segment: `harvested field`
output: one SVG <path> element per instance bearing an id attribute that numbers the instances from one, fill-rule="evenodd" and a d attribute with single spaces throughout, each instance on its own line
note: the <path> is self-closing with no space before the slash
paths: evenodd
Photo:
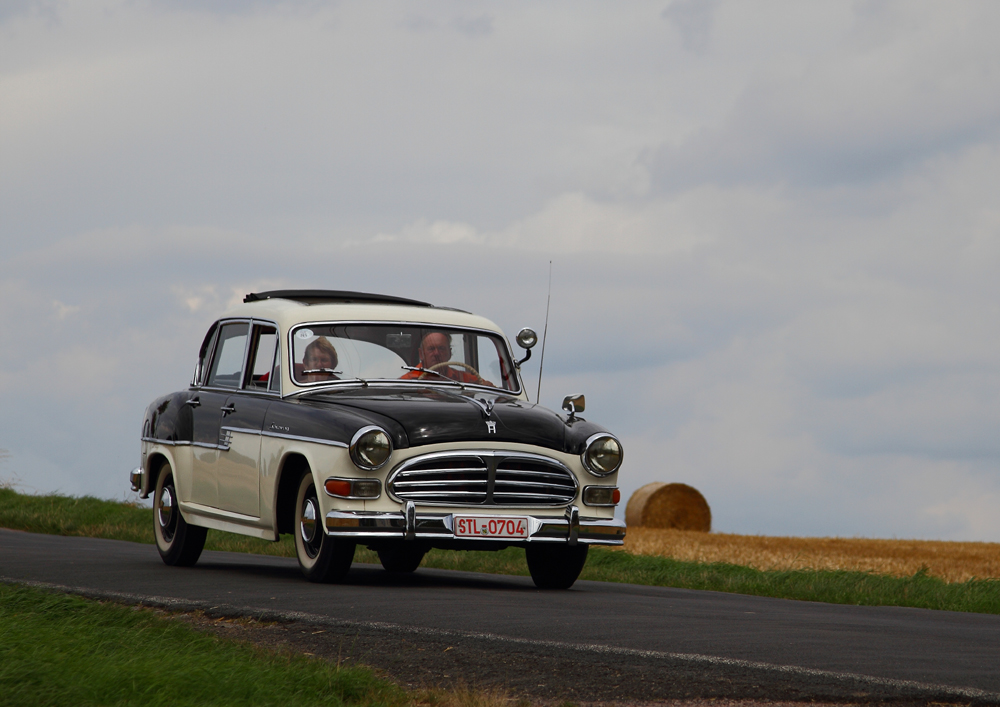
<path id="1" fill-rule="evenodd" d="M 950 582 L 961 582 L 971 579 L 1000 579 L 1000 543 L 865 539 L 861 538 L 815 538 L 750 536 L 639 527 L 629 527 L 623 549 L 634 554 L 661 556 L 685 561 L 730 563 L 762 570 L 785 570 L 798 569 L 863 571 L 902 577 L 911 576 L 921 570 Z"/>

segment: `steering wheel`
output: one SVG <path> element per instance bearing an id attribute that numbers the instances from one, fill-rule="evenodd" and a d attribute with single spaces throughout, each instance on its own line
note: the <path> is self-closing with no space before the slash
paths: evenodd
<path id="1" fill-rule="evenodd" d="M 481 380 L 482 378 L 478 371 L 470 365 L 463 362 L 453 360 L 439 363 L 432 366 L 427 367 L 427 370 L 437 372 L 438 369 L 451 366 L 459 366 L 469 371 L 479 379 Z"/>

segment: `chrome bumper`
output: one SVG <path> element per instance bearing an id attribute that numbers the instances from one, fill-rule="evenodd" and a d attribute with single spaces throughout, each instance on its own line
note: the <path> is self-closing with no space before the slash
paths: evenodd
<path id="1" fill-rule="evenodd" d="M 538 517 L 527 514 L 519 515 L 505 508 L 503 514 L 528 518 L 528 538 L 497 538 L 456 536 L 454 532 L 454 514 L 416 513 L 412 502 L 408 502 L 402 512 L 331 511 L 326 516 L 326 531 L 328 535 L 347 537 L 420 540 L 447 540 L 481 542 L 502 542 L 513 544 L 528 542 L 579 543 L 598 545 L 623 545 L 626 528 L 624 521 L 616 519 L 592 518 L 581 517 L 576 506 L 570 507 L 563 517 Z M 460 513 L 459 516 L 488 515 L 483 513 Z"/>
<path id="2" fill-rule="evenodd" d="M 145 473 L 142 468 L 136 468 L 130 472 L 130 480 L 132 491 L 137 492 L 141 491 L 144 485 L 144 477 Z"/>

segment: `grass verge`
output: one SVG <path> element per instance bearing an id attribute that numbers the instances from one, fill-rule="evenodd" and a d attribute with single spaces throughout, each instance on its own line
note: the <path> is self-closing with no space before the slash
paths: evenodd
<path id="1" fill-rule="evenodd" d="M 278 653 L 235 642 L 221 640 L 145 610 L 100 603 L 25 587 L 0 584 L 0 705 L 212 705 L 347 705 L 395 707 L 413 703 L 406 692 L 363 668 L 339 666 L 290 653 Z"/>
<path id="2" fill-rule="evenodd" d="M 1000 579 L 973 579 L 951 583 L 920 570 L 909 576 L 894 576 L 861 571 L 829 570 L 761 570 L 730 563 L 704 563 L 593 548 L 581 579 L 738 593 L 751 595 L 856 605 L 913 607 L 968 612 L 1000 614 Z M 151 510 L 124 503 L 88 498 L 25 495 L 8 488 L 0 488 L 0 526 L 33 532 L 98 537 L 153 543 Z M 421 566 L 497 574 L 528 575 L 523 551 L 515 547 L 497 552 L 470 552 L 430 551 Z M 210 530 L 206 549 L 295 557 L 289 536 L 276 543 Z M 365 548 L 358 548 L 356 562 L 378 563 L 376 554 Z"/>

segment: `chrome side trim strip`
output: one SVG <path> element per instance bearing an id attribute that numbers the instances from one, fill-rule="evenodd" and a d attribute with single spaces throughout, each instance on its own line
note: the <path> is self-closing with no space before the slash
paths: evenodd
<path id="1" fill-rule="evenodd" d="M 188 441 L 177 441 L 143 436 L 145 437 L 141 437 L 141 441 L 150 443 L 166 445 L 167 446 L 189 446 L 196 443 Z M 216 445 L 209 445 L 214 447 Z"/>
<path id="2" fill-rule="evenodd" d="M 298 441 L 315 443 L 344 448 L 346 449 L 350 446 L 347 443 L 324 439 L 274 432 L 268 430 L 264 430 L 258 433 L 263 436 Z"/>
<path id="3" fill-rule="evenodd" d="M 142 437 L 140 441 L 150 443 L 166 445 L 167 446 L 192 446 L 211 449 L 218 449 L 220 445 L 200 442 L 194 442 L 181 440 L 177 441 L 148 437 Z"/>
<path id="4" fill-rule="evenodd" d="M 263 431 L 259 430 L 250 428 L 240 428 L 228 426 L 222 426 L 220 429 L 232 432 L 236 432 L 253 435 L 261 435 Z"/>
<path id="5" fill-rule="evenodd" d="M 245 523 L 249 523 L 259 521 L 259 517 L 224 510 L 191 502 L 181 502 L 180 506 L 183 511 L 196 513 L 207 516 L 227 520 Z"/>

